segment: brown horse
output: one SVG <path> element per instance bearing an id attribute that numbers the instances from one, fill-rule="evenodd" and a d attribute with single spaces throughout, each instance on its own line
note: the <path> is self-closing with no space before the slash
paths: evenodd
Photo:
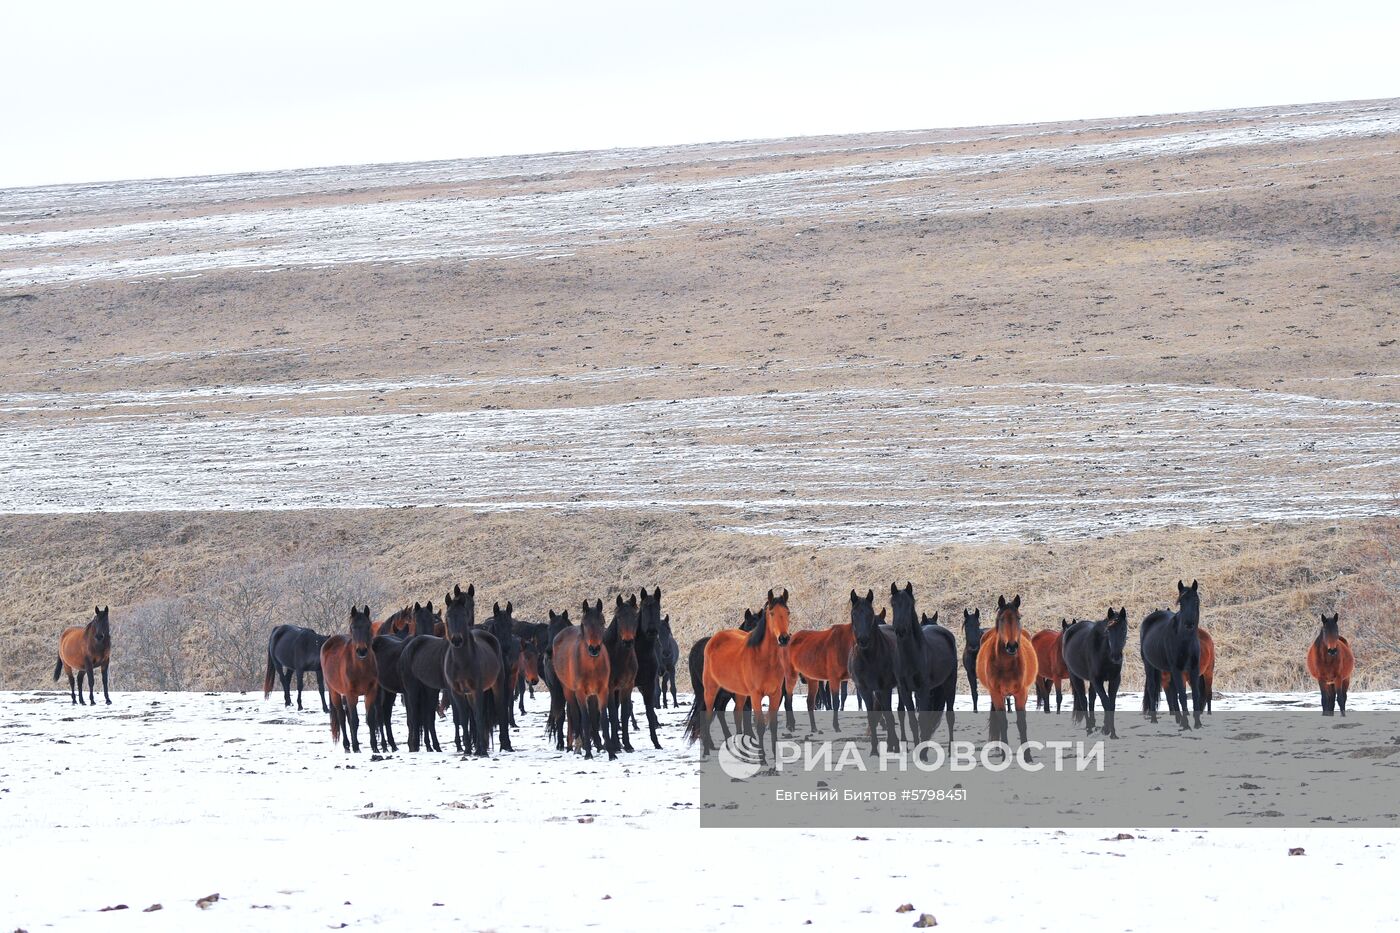
<path id="1" fill-rule="evenodd" d="M 388 617 L 372 625 L 372 636 L 376 637 L 382 634 L 405 635 L 411 634 L 414 626 L 414 608 L 410 606 L 405 606 Z"/>
<path id="2" fill-rule="evenodd" d="M 1035 633 L 1031 639 L 1037 659 L 1038 673 L 1035 684 L 1037 701 L 1037 708 L 1041 708 L 1050 713 L 1050 691 L 1053 684 L 1055 695 L 1055 712 L 1060 713 L 1062 704 L 1062 689 L 1061 682 L 1069 676 L 1061 650 L 1061 638 L 1063 630 L 1068 627 L 1068 621 L 1062 619 L 1062 627 L 1061 631 L 1047 630 Z"/>
<path id="3" fill-rule="evenodd" d="M 576 750 L 581 748 L 590 760 L 593 756 L 593 747 L 603 748 L 600 736 L 602 718 L 606 715 L 611 673 L 609 657 L 604 645 L 605 628 L 603 603 L 600 598 L 594 606 L 584 601 L 581 625 L 565 627 L 556 634 L 551 653 L 552 665 L 563 692 L 568 718 L 568 746 Z M 607 750 L 610 761 L 617 758 L 616 752 L 609 742 Z"/>
<path id="4" fill-rule="evenodd" d="M 790 673 L 788 659 L 789 631 L 788 590 L 776 596 L 770 588 L 762 615 L 753 631 L 725 630 L 713 635 L 704 650 L 703 684 L 705 693 L 703 711 L 712 709 L 721 688 L 736 697 L 734 717 L 736 731 L 743 731 L 744 699 L 748 701 L 757 727 L 760 761 L 765 761 L 763 743 L 764 721 L 762 701 L 768 701 L 767 723 L 772 736 L 773 753 L 776 760 L 778 708 Z M 701 727 L 707 752 L 710 746 L 708 722 Z"/>
<path id="5" fill-rule="evenodd" d="M 1202 710 L 1208 713 L 1212 711 L 1213 687 L 1213 678 L 1215 659 L 1215 651 L 1212 635 L 1198 624 L 1197 629 L 1200 663 L 1199 695 Z M 1161 675 L 1162 688 L 1166 689 L 1169 685 L 1169 675 L 1164 671 Z M 1181 675 L 1183 687 L 1189 692 L 1190 685 L 1187 681 L 1187 674 L 1183 671 Z"/>
<path id="6" fill-rule="evenodd" d="M 827 682 L 832 695 L 833 729 L 839 732 L 839 694 L 842 684 L 849 678 L 848 659 L 854 643 L 854 632 L 852 623 L 840 623 L 821 631 L 807 630 L 793 633 L 788 648 L 788 654 L 792 668 L 809 681 L 808 698 L 809 719 L 812 731 L 816 732 L 813 689 L 818 682 Z"/>
<path id="7" fill-rule="evenodd" d="M 1034 647 L 1022 628 L 1019 611 L 1021 599 L 1018 595 L 1010 602 L 999 596 L 995 627 L 983 635 L 977 657 L 977 679 L 989 692 L 992 708 L 989 731 L 989 741 L 1009 744 L 1008 727 L 1005 698 L 1014 698 L 1020 744 L 1024 746 L 1027 739 L 1026 707 L 1028 690 L 1035 681 L 1038 673 L 1038 663 Z M 1025 760 L 1030 761 L 1030 749 L 1022 749 Z"/>
<path id="8" fill-rule="evenodd" d="M 60 635 L 57 663 L 52 677 L 56 683 L 62 673 L 66 671 L 70 685 L 70 698 L 74 704 L 95 706 L 94 685 L 94 669 L 101 668 L 106 705 L 111 705 L 108 689 L 108 675 L 111 649 L 109 607 L 95 607 L 93 619 L 87 625 L 66 628 Z M 89 703 L 84 703 L 82 695 L 84 673 L 88 680 Z"/>
<path id="9" fill-rule="evenodd" d="M 1346 697 L 1354 665 L 1354 656 L 1345 637 L 1339 635 L 1338 614 L 1334 613 L 1330 618 L 1324 613 L 1321 617 L 1321 630 L 1308 649 L 1306 662 L 1309 674 L 1319 682 L 1323 715 L 1332 716 L 1336 707 L 1345 718 Z"/>
<path id="10" fill-rule="evenodd" d="M 371 647 L 372 623 L 368 606 L 362 609 L 350 608 L 350 636 L 339 634 L 329 637 L 321 648 L 321 664 L 331 706 L 331 733 L 334 741 L 342 741 L 345 752 L 360 752 L 358 741 L 359 718 L 357 703 L 363 696 L 373 752 L 379 751 L 376 735 L 379 676 L 376 656 Z"/>

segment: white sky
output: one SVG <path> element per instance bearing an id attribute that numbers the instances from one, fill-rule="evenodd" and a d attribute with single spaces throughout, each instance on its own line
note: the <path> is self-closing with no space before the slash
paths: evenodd
<path id="1" fill-rule="evenodd" d="M 943 2 L 711 0 L 690 4 L 604 0 L 427 3 L 300 0 L 205 2 L 27 0 L 6 4 L 0 16 L 0 186 L 810 134 L 1022 122 L 1400 95 L 1400 2 L 1247 2 Z"/>

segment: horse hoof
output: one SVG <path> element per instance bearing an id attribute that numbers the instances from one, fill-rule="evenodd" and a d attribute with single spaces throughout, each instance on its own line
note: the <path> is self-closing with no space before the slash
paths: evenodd
<path id="1" fill-rule="evenodd" d="M 109 699 L 108 699 L 105 701 L 106 705 L 112 705 L 112 701 Z"/>

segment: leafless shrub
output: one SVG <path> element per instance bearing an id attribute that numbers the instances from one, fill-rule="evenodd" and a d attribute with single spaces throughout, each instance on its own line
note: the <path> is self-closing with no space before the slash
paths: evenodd
<path id="1" fill-rule="evenodd" d="M 167 691 L 180 691 L 190 688 L 192 673 L 187 655 L 186 639 L 189 634 L 192 614 L 187 602 L 171 597 L 158 597 L 133 606 L 127 612 L 119 633 L 122 663 L 113 667 L 113 675 L 121 689 L 147 689 Z"/>
<path id="2" fill-rule="evenodd" d="M 286 568 L 280 579 L 283 598 L 284 622 L 328 633 L 345 629 L 350 605 L 370 605 L 373 617 L 382 618 L 393 608 L 382 604 L 387 598 L 388 589 L 377 575 L 368 567 L 344 559 L 324 558 L 296 564 Z"/>

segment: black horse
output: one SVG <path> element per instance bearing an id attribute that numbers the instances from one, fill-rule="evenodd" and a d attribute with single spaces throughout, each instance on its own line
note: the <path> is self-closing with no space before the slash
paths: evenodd
<path id="1" fill-rule="evenodd" d="M 553 610 L 549 610 L 544 643 L 541 653 L 541 675 L 550 694 L 550 710 L 546 722 L 546 737 L 555 739 L 557 751 L 565 751 L 565 737 L 564 728 L 567 714 L 565 694 L 554 667 L 553 656 L 553 646 L 556 636 L 565 629 L 573 626 L 567 609 L 557 615 Z"/>
<path id="2" fill-rule="evenodd" d="M 650 738 L 655 748 L 661 749 L 658 735 L 659 721 L 656 712 L 657 695 L 659 690 L 661 666 L 661 590 L 658 585 L 650 594 L 645 587 L 641 590 L 638 611 L 638 625 L 634 646 L 637 665 L 635 687 L 640 692 L 645 710 Z M 632 699 L 629 691 L 624 704 L 628 717 L 632 717 Z"/>
<path id="3" fill-rule="evenodd" d="M 977 656 L 984 630 L 980 627 L 980 609 L 969 610 L 965 608 L 963 617 L 964 645 L 962 661 L 969 683 L 974 711 L 978 710 L 978 683 L 976 669 Z"/>
<path id="4" fill-rule="evenodd" d="M 1166 697 L 1170 711 L 1182 729 L 1190 729 L 1192 724 L 1187 717 L 1186 693 L 1182 677 L 1184 673 L 1190 685 L 1194 726 L 1199 729 L 1202 724 L 1200 716 L 1204 702 L 1201 689 L 1200 664 L 1198 583 L 1195 579 L 1189 588 L 1178 580 L 1178 611 L 1156 610 L 1143 620 L 1140 635 L 1140 647 L 1146 681 L 1143 697 L 1143 709 L 1153 723 L 1157 722 L 1157 707 L 1163 674 L 1169 674 Z"/>
<path id="5" fill-rule="evenodd" d="M 1094 702 L 1096 694 L 1104 710 L 1103 733 L 1117 739 L 1115 723 L 1116 698 L 1121 679 L 1123 656 L 1128 627 L 1126 606 L 1116 612 L 1110 607 L 1105 618 L 1098 621 L 1079 620 L 1065 628 L 1061 635 L 1061 648 L 1073 692 L 1073 721 L 1086 721 L 1086 732 L 1092 734 L 1095 730 Z"/>
<path id="6" fill-rule="evenodd" d="M 483 756 L 489 755 L 492 728 L 499 728 L 499 746 L 502 751 L 512 751 L 509 732 L 511 704 L 509 691 L 510 677 L 504 658 L 505 651 L 496 635 L 486 627 L 474 625 L 474 586 L 464 592 L 457 587 L 448 595 L 445 613 L 446 647 L 443 657 L 443 678 L 453 710 L 454 728 L 461 740 L 456 745 L 463 752 Z M 511 633 L 510 607 L 503 611 L 498 604 L 493 608 L 493 627 Z"/>
<path id="7" fill-rule="evenodd" d="M 660 625 L 661 634 L 658 642 L 659 658 L 659 702 L 664 709 L 667 705 L 666 695 L 669 688 L 671 698 L 670 705 L 678 707 L 676 676 L 676 670 L 679 658 L 679 645 L 674 637 L 670 622 L 669 615 L 662 617 Z"/>
<path id="8" fill-rule="evenodd" d="M 404 684 L 399 671 L 399 661 L 404 647 L 413 635 L 431 635 L 441 618 L 440 612 L 434 609 L 433 603 L 429 601 L 426 606 L 416 601 L 408 612 L 409 632 L 401 634 L 386 633 L 376 636 L 370 645 L 376 657 L 379 674 L 378 716 L 375 726 L 379 736 L 380 747 L 398 751 L 392 731 L 392 713 L 397 696 L 405 692 Z"/>
<path id="9" fill-rule="evenodd" d="M 949 740 L 951 749 L 954 720 L 953 705 L 956 694 L 958 652 L 953 634 L 936 623 L 936 614 L 927 625 L 919 620 L 911 581 L 903 591 L 891 583 L 892 627 L 896 635 L 898 685 L 901 705 L 909 714 L 911 739 L 916 745 L 932 737 L 946 711 L 949 724 Z M 933 717 L 919 715 L 933 711 Z"/>
<path id="10" fill-rule="evenodd" d="M 852 589 L 850 596 L 854 643 L 848 658 L 848 667 L 858 695 L 865 705 L 871 741 L 871 755 L 878 754 L 878 725 L 883 722 L 887 733 L 887 746 L 890 751 L 899 750 L 899 743 L 891 700 L 892 692 L 898 688 L 898 650 L 895 633 L 891 627 L 883 624 L 885 610 L 875 613 L 873 607 L 873 590 L 861 597 Z"/>
<path id="11" fill-rule="evenodd" d="M 498 652 L 505 668 L 504 676 L 512 692 L 504 702 L 504 706 L 501 711 L 510 727 L 516 727 L 514 716 L 514 705 L 511 701 L 522 650 L 522 646 L 516 633 L 516 623 L 513 617 L 513 605 L 509 600 L 503 610 L 499 603 L 493 604 L 492 618 L 483 627 L 496 638 L 499 647 Z"/>
<path id="12" fill-rule="evenodd" d="M 635 751 L 630 742 L 629 723 L 631 716 L 632 691 L 638 684 L 639 659 L 636 644 L 640 629 L 640 615 L 637 595 L 632 595 L 626 600 L 619 594 L 616 598 L 613 618 L 604 631 L 603 646 L 608 655 L 610 676 L 608 701 L 604 719 L 606 747 L 610 752 Z"/>
<path id="13" fill-rule="evenodd" d="M 270 694 L 274 685 L 274 677 L 280 678 L 284 693 L 285 706 L 291 707 L 290 684 L 292 674 L 296 673 L 297 695 L 297 708 L 301 711 L 304 676 L 307 672 L 315 672 L 323 712 L 330 712 L 326 699 L 320 656 L 320 649 L 328 637 L 307 628 L 290 625 L 278 625 L 270 632 L 267 654 L 267 669 L 264 684 L 265 700 Z"/>
<path id="14" fill-rule="evenodd" d="M 416 634 L 407 640 L 400 651 L 398 666 L 409 732 L 408 744 L 410 751 L 418 751 L 421 747 L 429 751 L 442 751 L 436 732 L 437 713 L 444 691 L 450 690 L 443 667 L 449 645 L 447 638 L 434 635 Z M 474 584 L 464 593 L 457 587 L 446 598 L 449 611 L 455 602 L 465 615 L 467 628 L 474 627 Z M 458 732 L 458 750 L 463 751 Z"/>

